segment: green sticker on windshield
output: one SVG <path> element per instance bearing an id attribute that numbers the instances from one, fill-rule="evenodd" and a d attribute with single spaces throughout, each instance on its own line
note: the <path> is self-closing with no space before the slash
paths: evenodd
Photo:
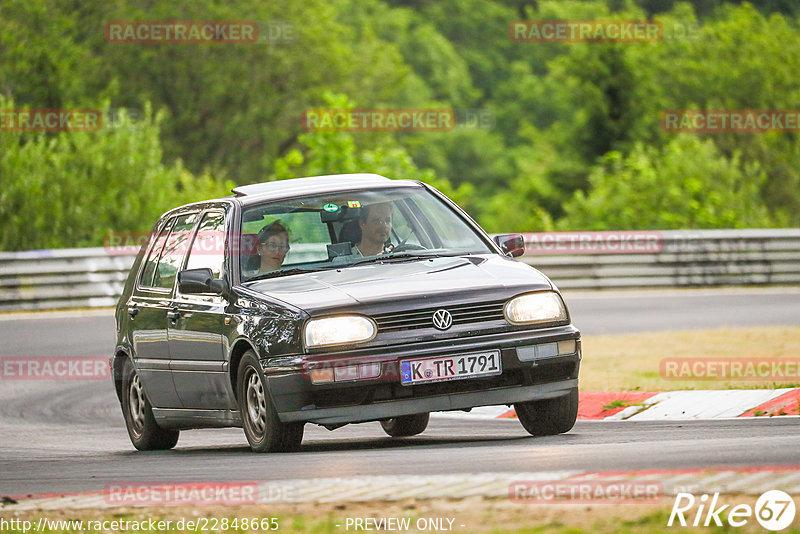
<path id="1" fill-rule="evenodd" d="M 323 206 L 323 210 L 327 212 L 335 212 L 339 210 L 339 206 L 337 204 L 333 203 L 328 203 Z"/>

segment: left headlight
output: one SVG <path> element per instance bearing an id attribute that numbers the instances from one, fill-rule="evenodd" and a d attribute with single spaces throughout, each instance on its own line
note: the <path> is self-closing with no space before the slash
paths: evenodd
<path id="1" fill-rule="evenodd" d="M 367 317 L 355 315 L 345 316 L 328 317 L 309 320 L 305 327 L 304 336 L 306 347 L 312 348 L 322 346 L 364 342 L 370 340 L 375 337 L 377 329 L 375 323 Z"/>
<path id="2" fill-rule="evenodd" d="M 505 306 L 505 315 L 508 321 L 514 324 L 523 324 L 546 323 L 562 321 L 567 320 L 567 311 L 561 298 L 556 292 L 543 292 L 523 295 L 518 296 L 508 301 Z"/>

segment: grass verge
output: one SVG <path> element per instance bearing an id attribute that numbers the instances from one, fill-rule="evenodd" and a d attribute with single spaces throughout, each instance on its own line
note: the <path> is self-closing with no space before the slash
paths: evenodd
<path id="1" fill-rule="evenodd" d="M 197 532 L 201 530 L 175 529 L 178 520 L 204 520 L 217 525 L 216 532 L 268 532 L 266 529 L 219 528 L 221 518 L 227 518 L 229 525 L 235 518 L 277 518 L 277 532 L 315 534 L 365 531 L 353 527 L 354 519 L 383 518 L 408 519 L 409 528 L 394 532 L 441 532 L 498 534 L 503 533 L 527 533 L 560 534 L 587 532 L 602 534 L 646 532 L 650 533 L 685 532 L 765 532 L 752 516 L 742 528 L 703 527 L 704 513 L 698 527 L 667 526 L 672 506 L 672 498 L 665 498 L 665 504 L 518 504 L 505 499 L 489 499 L 476 497 L 461 500 L 439 499 L 337 504 L 333 503 L 310 503 L 217 507 L 213 506 L 191 507 L 123 508 L 108 510 L 76 510 L 34 511 L 15 514 L 0 510 L 0 517 L 7 521 L 12 518 L 37 522 L 42 516 L 51 521 L 72 520 L 93 521 L 121 520 L 145 522 L 152 520 L 172 521 L 172 528 L 160 532 Z M 730 503 L 729 510 L 736 504 L 755 505 L 755 496 L 722 496 L 718 504 Z M 696 510 L 686 513 L 687 523 L 691 526 Z M 36 533 L 61 532 L 79 532 L 66 529 L 59 530 L 47 529 Z M 781 532 L 800 533 L 800 529 L 794 527 Z M 0 532 L 18 533 L 22 531 L 2 528 Z M 434 523 L 446 527 L 440 529 L 430 528 Z M 133 532 L 155 532 L 147 529 Z M 725 520 L 727 514 L 721 514 L 721 520 Z M 83 528 L 83 532 L 97 532 Z"/>
<path id="2" fill-rule="evenodd" d="M 665 379 L 661 373 L 661 361 L 668 358 L 705 358 L 786 359 L 800 357 L 800 327 L 762 327 L 758 328 L 723 329 L 620 335 L 584 336 L 583 341 L 583 358 L 580 374 L 580 387 L 582 391 L 662 391 L 696 389 L 751 389 L 800 387 L 800 379 L 796 376 L 787 380 L 776 380 L 772 378 L 753 380 L 716 379 L 712 380 L 684 379 Z"/>

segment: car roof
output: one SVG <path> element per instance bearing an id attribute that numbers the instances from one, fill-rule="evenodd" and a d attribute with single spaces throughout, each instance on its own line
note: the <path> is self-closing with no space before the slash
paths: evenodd
<path id="1" fill-rule="evenodd" d="M 357 174 L 347 174 L 327 175 L 275 181 L 239 186 L 231 189 L 235 196 L 224 197 L 195 202 L 176 207 L 162 214 L 159 220 L 188 209 L 200 209 L 223 203 L 231 203 L 234 198 L 245 206 L 269 200 L 276 200 L 311 194 L 387 188 L 400 186 L 425 187 L 422 183 L 415 180 L 398 180 L 390 179 L 380 175 L 367 173 Z"/>
<path id="2" fill-rule="evenodd" d="M 231 189 L 237 199 L 244 204 L 249 204 L 269 200 L 311 194 L 336 192 L 337 191 L 375 189 L 402 186 L 410 186 L 421 187 L 421 183 L 413 180 L 393 180 L 377 174 L 360 173 L 358 174 L 343 174 L 318 176 L 284 180 L 240 186 Z"/>

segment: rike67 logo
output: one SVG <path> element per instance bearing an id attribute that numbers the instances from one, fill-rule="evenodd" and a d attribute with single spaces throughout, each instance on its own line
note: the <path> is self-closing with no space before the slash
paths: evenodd
<path id="1" fill-rule="evenodd" d="M 732 507 L 729 503 L 722 505 L 718 503 L 720 493 L 714 493 L 710 500 L 708 494 L 702 494 L 698 500 L 691 493 L 678 493 L 671 511 L 667 526 L 712 526 L 723 527 L 725 522 L 731 527 L 741 527 L 745 525 L 753 518 L 764 528 L 771 531 L 780 531 L 791 525 L 795 517 L 796 510 L 794 501 L 791 496 L 781 490 L 771 490 L 762 494 L 757 500 L 754 507 L 747 504 L 739 504 Z"/>

